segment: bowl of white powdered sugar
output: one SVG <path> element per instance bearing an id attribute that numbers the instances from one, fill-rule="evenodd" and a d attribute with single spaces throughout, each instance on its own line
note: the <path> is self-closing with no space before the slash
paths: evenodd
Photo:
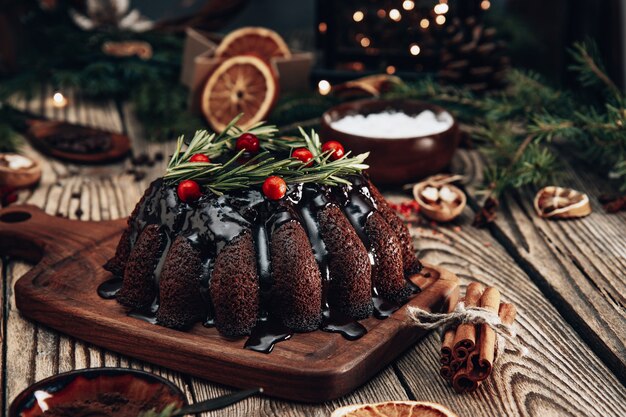
<path id="1" fill-rule="evenodd" d="M 437 105 L 415 100 L 390 100 L 368 99 L 344 103 L 334 107 L 323 114 L 321 121 L 321 137 L 323 141 L 335 140 L 342 143 L 346 151 L 350 150 L 354 154 L 371 152 L 367 162 L 370 166 L 369 173 L 374 183 L 387 184 L 398 184 L 413 181 L 442 171 L 448 166 L 460 140 L 458 124 L 450 113 Z"/>

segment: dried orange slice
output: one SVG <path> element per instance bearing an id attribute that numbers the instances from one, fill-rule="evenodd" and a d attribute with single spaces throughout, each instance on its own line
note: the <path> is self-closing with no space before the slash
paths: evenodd
<path id="1" fill-rule="evenodd" d="M 245 129 L 266 118 L 275 102 L 278 95 L 278 83 L 269 64 L 256 56 L 237 56 L 225 59 L 210 75 L 203 90 L 201 98 L 201 109 L 206 119 L 216 131 L 221 132 L 233 118 L 243 112 L 242 118 L 238 121 L 238 126 Z"/>
<path id="2" fill-rule="evenodd" d="M 269 29 L 260 27 L 245 27 L 234 31 L 227 35 L 222 41 L 216 50 L 215 57 L 229 57 L 241 55 L 254 54 L 268 60 L 273 57 L 282 57 L 287 58 L 291 57 L 290 51 L 282 37 L 275 32 Z"/>
<path id="3" fill-rule="evenodd" d="M 539 216 L 545 218 L 552 218 L 563 219 L 583 217 L 591 213 L 591 208 L 588 196 L 585 194 L 573 189 L 555 186 L 548 186 L 541 189 L 536 195 L 534 201 L 534 208 Z"/>
<path id="4" fill-rule="evenodd" d="M 340 408 L 334 411 L 331 417 L 457 417 L 457 415 L 450 410 L 440 404 L 427 402 L 407 401 L 392 401 L 383 403 L 371 404 L 353 405 Z"/>

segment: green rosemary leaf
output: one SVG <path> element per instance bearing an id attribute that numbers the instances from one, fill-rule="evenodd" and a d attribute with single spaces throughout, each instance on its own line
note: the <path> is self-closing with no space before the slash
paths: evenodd
<path id="1" fill-rule="evenodd" d="M 183 152 L 184 137 L 179 137 L 176 149 L 168 165 L 164 178 L 169 181 L 194 180 L 216 195 L 220 195 L 228 191 L 260 185 L 270 176 L 276 175 L 282 177 L 287 183 L 308 183 L 312 182 L 330 185 L 350 184 L 349 177 L 357 174 L 369 167 L 364 162 L 369 153 L 353 156 L 348 152 L 339 160 L 331 160 L 332 151 L 322 152 L 319 136 L 312 130 L 309 135 L 301 128 L 302 138 L 273 138 L 277 128 L 257 123 L 246 131 L 235 125 L 241 116 L 237 116 L 219 135 L 205 131 L 197 131 Z M 243 163 L 244 150 L 239 151 L 224 163 L 204 162 L 190 162 L 189 160 L 194 154 L 221 155 L 225 151 L 234 148 L 233 139 L 248 131 L 260 138 L 263 151 Z M 296 147 L 306 146 L 314 154 L 313 165 L 309 166 L 298 159 L 292 157 L 277 159 L 275 151 L 292 150 Z"/>

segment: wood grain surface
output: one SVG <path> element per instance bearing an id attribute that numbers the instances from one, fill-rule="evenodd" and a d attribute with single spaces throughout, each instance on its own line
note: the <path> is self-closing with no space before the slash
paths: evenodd
<path id="1" fill-rule="evenodd" d="M 623 385 L 626 381 L 626 212 L 606 214 L 598 200 L 598 196 L 615 192 L 605 179 L 601 178 L 589 168 L 564 157 L 561 161 L 563 169 L 559 185 L 572 188 L 588 194 L 593 212 L 588 217 L 572 220 L 545 220 L 536 215 L 533 206 L 535 190 L 528 188 L 507 195 L 503 200 L 499 215 L 490 229 L 497 241 L 506 249 L 570 324 L 575 327 L 582 337 L 620 379 Z M 479 154 L 457 158 L 456 171 L 470 173 L 468 189 L 474 192 L 482 180 L 481 174 L 484 164 Z"/>
<path id="2" fill-rule="evenodd" d="M 529 351 L 524 357 L 509 351 L 502 356 L 491 379 L 472 395 L 457 396 L 438 375 L 438 336 L 432 334 L 412 348 L 400 359 L 353 393 L 336 401 L 313 405 L 256 397 L 207 416 L 329 416 L 333 409 L 346 404 L 407 399 L 427 400 L 439 402 L 455 410 L 459 416 L 626 416 L 626 390 L 617 378 L 615 368 L 609 368 L 585 333 L 540 282 L 511 256 L 511 249 L 500 244 L 489 232 L 470 227 L 472 212 L 469 207 L 457 222 L 434 230 L 428 223 L 412 225 L 411 230 L 418 243 L 420 256 L 432 263 L 440 264 L 456 273 L 466 283 L 472 280 L 498 285 L 506 301 L 514 302 L 519 310 L 518 325 L 522 343 Z M 130 366 L 154 371 L 171 379 L 184 389 L 190 400 L 202 400 L 231 391 L 231 389 L 139 362 L 66 337 L 21 317 L 14 304 L 13 283 L 31 268 L 25 263 L 4 260 L 3 265 L 2 296 L 4 304 L 3 319 L 3 411 L 18 392 L 34 381 L 64 370 L 93 366 Z M 48 213 L 77 218 L 76 211 L 80 208 L 82 220 L 110 220 L 128 215 L 150 179 L 162 174 L 163 162 L 145 168 L 146 178 L 137 181 L 125 171 L 132 167 L 130 161 L 103 167 L 81 167 L 45 160 L 43 182 L 34 192 L 21 195 L 20 201 L 39 206 Z M 132 138 L 135 149 L 144 149 L 151 155 L 170 150 L 171 144 L 146 144 L 142 130 L 132 116 L 132 109 L 124 106 L 119 113 L 114 103 L 94 104 L 78 99 L 63 113 L 43 107 L 40 100 L 21 104 L 33 110 L 43 109 L 49 116 L 126 132 Z M 455 167 L 462 170 L 475 182 L 479 181 L 482 168 L 479 156 L 461 150 L 455 159 Z M 623 262 L 623 249 L 607 243 L 593 252 L 606 265 Z M 587 326 L 595 331 L 596 342 L 604 340 L 602 324 Z M 606 223 L 618 225 L 617 220 L 596 210 Z M 572 173 L 572 181 L 581 181 L 586 173 Z M 26 154 L 40 158 L 38 154 L 27 147 Z M 82 190 L 79 198 L 72 196 L 74 190 Z M 579 239 L 574 228 L 571 239 Z M 391 197 L 400 199 L 409 198 L 403 195 Z M 578 304 L 575 297 L 569 304 Z M 532 218 L 532 212 L 522 215 Z"/>

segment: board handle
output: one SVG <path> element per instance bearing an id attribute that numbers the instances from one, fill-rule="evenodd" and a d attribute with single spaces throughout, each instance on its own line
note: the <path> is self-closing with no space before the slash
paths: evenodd
<path id="1" fill-rule="evenodd" d="M 94 246 L 106 239 L 120 233 L 125 224 L 125 219 L 99 222 L 71 220 L 61 217 L 48 215 L 38 207 L 31 205 L 14 205 L 0 211 L 0 255 L 20 258 L 32 263 L 61 260 L 87 247 Z"/>

